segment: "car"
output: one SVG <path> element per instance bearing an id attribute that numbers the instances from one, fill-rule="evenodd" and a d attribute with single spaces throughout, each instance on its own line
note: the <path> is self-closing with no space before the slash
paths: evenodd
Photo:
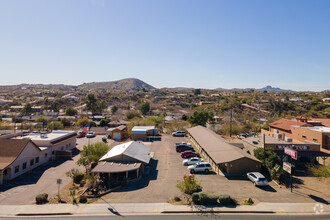
<path id="1" fill-rule="evenodd" d="M 202 163 L 197 163 L 193 165 L 188 166 L 187 170 L 191 173 L 202 172 L 208 173 L 212 168 L 211 167 L 210 163 L 206 162 L 200 162 Z"/>
<path id="2" fill-rule="evenodd" d="M 184 158 L 199 157 L 200 156 L 199 153 L 189 150 L 187 151 L 181 152 L 181 157 Z"/>
<path id="3" fill-rule="evenodd" d="M 182 165 L 186 166 L 191 165 L 198 163 L 204 162 L 202 161 L 204 160 L 198 157 L 191 157 L 193 158 L 186 159 L 182 161 Z"/>
<path id="4" fill-rule="evenodd" d="M 186 135 L 185 131 L 176 131 L 172 133 L 172 136 L 177 137 L 184 137 Z"/>
<path id="5" fill-rule="evenodd" d="M 86 136 L 87 133 L 84 131 L 79 131 L 77 134 L 77 138 L 81 138 Z"/>
<path id="6" fill-rule="evenodd" d="M 183 152 L 188 150 L 192 150 L 191 151 L 195 149 L 190 145 L 180 144 L 182 145 L 176 145 L 176 151 L 179 152 Z"/>
<path id="7" fill-rule="evenodd" d="M 240 134 L 238 135 L 237 136 L 238 139 L 243 139 L 249 137 L 245 134 Z"/>
<path id="8" fill-rule="evenodd" d="M 88 132 L 86 135 L 87 138 L 92 138 L 96 136 L 95 132 Z"/>
<path id="9" fill-rule="evenodd" d="M 251 172 L 247 173 L 247 175 L 248 179 L 252 181 L 253 182 L 255 186 L 268 186 L 268 182 L 267 180 L 261 173 L 257 172 Z"/>
<path id="10" fill-rule="evenodd" d="M 177 146 L 178 145 L 184 145 L 191 146 L 191 144 L 183 141 L 179 143 L 174 144 Z"/>

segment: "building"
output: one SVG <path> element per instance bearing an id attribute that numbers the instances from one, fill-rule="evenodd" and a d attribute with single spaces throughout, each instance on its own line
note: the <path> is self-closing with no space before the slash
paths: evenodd
<path id="1" fill-rule="evenodd" d="M 130 181 L 129 180 L 140 178 L 144 171 L 147 164 L 149 164 L 151 158 L 150 155 L 150 147 L 140 143 L 133 141 L 131 141 L 126 143 L 118 145 L 114 147 L 100 159 L 99 163 L 92 171 L 92 173 L 99 173 L 101 178 L 104 181 L 108 183 L 111 182 L 121 182 L 124 180 Z"/>
<path id="2" fill-rule="evenodd" d="M 145 141 L 153 136 L 157 136 L 158 135 L 157 128 L 154 127 L 156 126 L 134 126 L 131 131 L 131 138 L 134 140 L 140 140 Z"/>
<path id="3" fill-rule="evenodd" d="M 8 181 L 17 177 L 20 175 L 25 173 L 50 160 L 48 155 L 32 141 L 28 139 L 0 139 L 0 185 L 3 184 L 3 181 Z"/>
<path id="4" fill-rule="evenodd" d="M 119 126 L 114 128 L 110 128 L 106 130 L 106 134 L 108 138 L 112 138 L 113 140 L 120 141 L 128 135 L 127 128 L 125 125 L 121 125 Z"/>
<path id="5" fill-rule="evenodd" d="M 113 127 L 117 127 L 122 125 L 127 126 L 128 123 L 129 125 L 129 122 L 124 120 L 116 120 L 109 122 L 108 125 L 110 128 Z"/>
<path id="6" fill-rule="evenodd" d="M 320 151 L 320 144 L 309 141 L 299 142 L 301 141 L 295 141 L 292 139 L 287 139 L 288 141 L 278 138 L 266 135 L 265 136 L 265 144 L 264 144 L 261 136 L 250 137 L 242 139 L 243 144 L 245 149 L 249 151 L 253 155 L 254 149 L 266 147 L 274 148 L 273 149 L 276 153 L 280 156 L 282 160 L 285 160 L 286 154 L 284 154 L 284 147 L 289 148 L 298 151 L 298 159 L 295 164 L 305 164 L 306 162 L 311 163 L 315 163 L 320 158 L 324 160 L 329 156 L 327 153 Z"/>
<path id="7" fill-rule="evenodd" d="M 76 132 L 72 131 L 56 130 L 50 133 L 30 133 L 26 135 L 23 136 L 19 135 L 15 137 L 12 138 L 15 139 L 26 139 L 30 140 L 42 150 L 48 159 L 48 160 L 63 156 L 67 157 L 71 155 L 71 151 L 76 147 Z"/>
<path id="8" fill-rule="evenodd" d="M 260 170 L 261 165 L 260 161 L 256 159 L 253 155 L 248 154 L 239 148 L 230 144 L 224 139 L 212 131 L 204 127 L 200 126 L 198 126 L 191 128 L 187 129 L 189 138 L 198 150 L 208 161 L 211 165 L 215 172 L 219 174 L 222 172 L 226 175 L 235 175 L 237 174 L 242 175 L 246 175 L 247 172 L 258 171 Z"/>
<path id="9" fill-rule="evenodd" d="M 296 117 L 296 121 L 293 120 L 283 119 L 273 122 L 269 124 L 269 131 L 265 130 L 262 130 L 261 134 L 265 134 L 277 138 L 284 140 L 293 140 L 297 142 L 305 143 L 305 141 L 309 141 L 315 143 L 320 144 L 320 150 L 325 152 L 330 153 L 330 119 L 321 119 L 317 118 L 311 119 L 301 116 Z"/>

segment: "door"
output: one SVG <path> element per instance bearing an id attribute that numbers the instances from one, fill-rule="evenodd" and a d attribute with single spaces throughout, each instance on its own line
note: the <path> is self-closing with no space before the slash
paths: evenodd
<path id="1" fill-rule="evenodd" d="M 116 140 L 121 140 L 121 133 L 113 133 L 113 139 Z"/>

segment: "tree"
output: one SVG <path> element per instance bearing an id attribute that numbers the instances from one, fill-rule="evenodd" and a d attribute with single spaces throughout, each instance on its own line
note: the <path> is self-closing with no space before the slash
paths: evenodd
<path id="1" fill-rule="evenodd" d="M 60 130 L 64 128 L 63 124 L 59 121 L 54 121 L 52 122 L 48 125 L 48 127 L 49 129 L 54 130 Z"/>
<path id="2" fill-rule="evenodd" d="M 140 112 L 135 110 L 130 110 L 126 112 L 125 115 L 128 120 L 132 119 L 136 117 L 140 117 Z"/>
<path id="3" fill-rule="evenodd" d="M 110 119 L 108 118 L 106 119 L 102 119 L 100 122 L 100 126 L 103 127 L 107 126 L 110 121 Z"/>
<path id="4" fill-rule="evenodd" d="M 103 110 L 107 107 L 106 103 L 104 101 L 100 101 L 96 98 L 94 94 L 91 93 L 87 95 L 85 99 L 86 107 L 87 110 L 92 111 L 93 116 L 94 115 L 97 114 L 101 114 Z"/>
<path id="5" fill-rule="evenodd" d="M 91 121 L 91 120 L 85 117 L 83 118 L 81 118 L 77 120 L 76 125 L 82 127 L 83 127 L 90 123 Z"/>
<path id="6" fill-rule="evenodd" d="M 194 89 L 193 92 L 195 96 L 196 94 L 196 96 L 201 94 L 201 90 L 199 89 Z"/>
<path id="7" fill-rule="evenodd" d="M 273 148 L 269 147 L 266 147 L 265 149 L 265 153 L 263 148 L 258 148 L 254 150 L 254 156 L 263 163 L 270 173 L 271 173 L 271 171 L 275 166 L 276 164 L 280 165 L 281 164 L 281 160 L 279 156 L 274 152 Z"/>
<path id="8" fill-rule="evenodd" d="M 71 124 L 70 120 L 66 118 L 62 118 L 61 120 L 61 124 L 62 123 L 64 127 L 70 127 L 71 125 Z"/>
<path id="9" fill-rule="evenodd" d="M 36 122 L 39 122 L 44 124 L 48 123 L 48 119 L 45 119 L 47 118 L 40 116 L 42 117 L 38 117 L 36 120 Z"/>
<path id="10" fill-rule="evenodd" d="M 212 114 L 205 111 L 195 111 L 188 119 L 189 122 L 194 126 L 200 125 L 205 126 L 207 121 L 213 118 Z"/>
<path id="11" fill-rule="evenodd" d="M 108 152 L 110 148 L 109 147 L 106 143 L 101 142 L 97 142 L 97 143 L 87 146 L 85 145 L 80 153 L 80 158 L 77 162 L 78 165 L 82 165 L 84 166 L 86 170 L 86 174 L 90 174 L 89 173 L 93 164 L 97 164 L 100 158 Z"/>
<path id="12" fill-rule="evenodd" d="M 141 108 L 140 109 L 143 115 L 146 115 L 150 110 L 150 106 L 149 102 L 144 102 L 141 104 Z"/>
<path id="13" fill-rule="evenodd" d="M 22 113 L 25 115 L 29 115 L 33 112 L 32 107 L 33 106 L 29 103 L 25 104 L 25 105 L 22 110 Z"/>
<path id="14" fill-rule="evenodd" d="M 73 116 L 77 115 L 78 111 L 77 113 L 77 110 L 71 107 L 68 107 L 66 110 L 66 115 L 69 116 Z"/>
<path id="15" fill-rule="evenodd" d="M 52 101 L 51 108 L 54 112 L 59 112 L 60 106 L 60 102 L 59 104 L 58 100 L 55 100 L 53 103 Z"/>
<path id="16" fill-rule="evenodd" d="M 117 112 L 118 108 L 117 106 L 113 106 L 111 109 L 112 114 L 115 114 Z"/>

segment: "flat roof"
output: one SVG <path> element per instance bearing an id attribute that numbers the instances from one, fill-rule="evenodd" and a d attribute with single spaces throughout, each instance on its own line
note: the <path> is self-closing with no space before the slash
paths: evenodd
<path id="1" fill-rule="evenodd" d="M 304 128 L 320 132 L 329 133 L 330 133 L 330 128 L 328 127 L 320 126 L 316 126 L 314 127 L 304 127 Z"/>
<path id="2" fill-rule="evenodd" d="M 132 129 L 132 131 L 145 131 L 155 129 L 155 126 L 134 126 Z"/>
<path id="3" fill-rule="evenodd" d="M 53 143 L 56 143 L 64 138 L 67 138 L 72 137 L 76 135 L 76 132 L 74 131 L 56 130 L 52 131 L 54 132 L 48 133 L 29 133 L 28 135 L 24 136 L 19 136 L 14 139 L 29 139 L 33 141 L 49 141 Z"/>
<path id="4" fill-rule="evenodd" d="M 315 143 L 307 141 L 303 142 L 292 139 L 294 141 L 290 142 L 267 135 L 265 135 L 265 140 L 266 144 L 279 144 L 288 145 L 292 144 L 297 145 L 301 144 L 316 145 L 320 145 Z M 256 147 L 263 147 L 263 144 L 262 135 L 258 135 L 260 136 L 250 137 L 249 137 L 242 139 L 242 141 L 250 144 Z"/>

